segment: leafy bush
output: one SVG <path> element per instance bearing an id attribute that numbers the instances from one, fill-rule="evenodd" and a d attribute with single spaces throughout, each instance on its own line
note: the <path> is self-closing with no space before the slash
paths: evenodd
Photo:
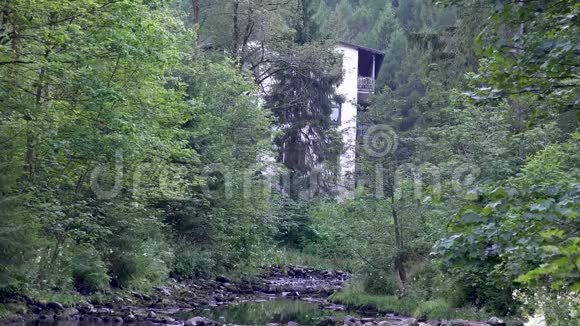
<path id="1" fill-rule="evenodd" d="M 363 280 L 363 284 L 365 292 L 372 294 L 383 295 L 397 295 L 399 291 L 399 285 L 395 275 L 392 271 L 387 272 L 374 270 L 372 269 L 367 272 L 362 274 Z"/>
<path id="2" fill-rule="evenodd" d="M 107 273 L 108 271 L 105 264 L 102 260 L 100 255 L 93 247 L 87 246 L 78 246 L 73 250 L 71 261 L 72 275 L 75 287 L 79 292 L 84 293 L 92 292 L 106 289 L 109 285 L 110 277 Z"/>
<path id="3" fill-rule="evenodd" d="M 464 283 L 459 279 L 451 276 L 445 271 L 443 266 L 436 261 L 430 261 L 416 265 L 412 275 L 412 281 L 408 284 L 407 295 L 416 298 L 416 300 L 428 300 L 430 301 L 440 299 L 444 300 L 448 306 L 454 308 L 463 306 L 467 301 L 467 294 L 465 290 Z"/>
<path id="4" fill-rule="evenodd" d="M 311 219 L 308 202 L 301 200 L 295 200 L 289 197 L 282 195 L 274 200 L 272 204 L 272 215 L 276 222 L 277 228 L 277 233 L 274 239 L 280 242 L 283 246 L 301 249 L 308 243 L 314 239 L 315 235 L 310 227 Z"/>
<path id="5" fill-rule="evenodd" d="M 178 241 L 175 248 L 175 255 L 172 267 L 172 273 L 179 278 L 193 278 L 202 277 L 200 278 L 208 277 L 218 271 L 217 263 L 210 250 L 201 250 L 196 248 L 195 244 L 189 243 L 184 238 L 183 240 Z"/>
<path id="6" fill-rule="evenodd" d="M 473 202 L 466 205 L 458 212 L 450 227 L 452 234 L 437 244 L 437 250 L 468 284 L 472 302 L 486 305 L 501 313 L 515 314 L 519 306 L 512 296 L 513 289 L 525 286 L 538 287 L 547 283 L 553 292 L 580 290 L 580 280 L 575 265 L 580 251 L 577 228 L 572 227 L 577 218 L 580 189 L 580 171 L 578 161 L 579 135 L 565 143 L 549 146 L 532 157 L 523 168 L 521 175 L 487 191 L 472 193 Z"/>

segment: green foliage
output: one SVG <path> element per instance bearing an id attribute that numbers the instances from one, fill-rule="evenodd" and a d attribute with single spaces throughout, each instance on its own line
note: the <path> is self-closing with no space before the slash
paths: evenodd
<path id="1" fill-rule="evenodd" d="M 72 275 L 76 289 L 77 289 L 82 293 L 92 292 L 108 288 L 110 279 L 106 266 L 99 254 L 94 248 L 88 247 L 82 247 L 80 248 L 75 248 L 70 263 L 72 267 Z"/>
<path id="2" fill-rule="evenodd" d="M 381 312 L 392 313 L 399 313 L 403 315 L 410 316 L 420 319 L 444 319 L 487 320 L 489 315 L 472 308 L 460 308 L 462 309 L 452 308 L 444 299 L 430 300 L 417 300 L 414 298 L 400 298 L 396 296 L 388 296 L 374 295 L 363 292 L 355 288 L 346 288 L 345 290 L 334 293 L 331 297 L 332 301 L 345 304 L 352 307 L 376 309 Z"/>
<path id="3" fill-rule="evenodd" d="M 503 1 L 497 3 L 495 13 L 490 17 L 491 25 L 479 38 L 481 55 L 486 58 L 481 63 L 480 74 L 472 76 L 478 85 L 485 86 L 472 94 L 473 98 L 482 99 L 521 93 L 536 93 L 540 99 L 545 98 L 559 102 L 563 109 L 571 108 L 576 100 L 576 90 L 578 83 L 576 46 L 579 39 L 579 30 L 577 22 L 580 7 L 578 2 L 571 1 L 555 1 L 512 3 Z"/>
<path id="4" fill-rule="evenodd" d="M 578 210 L 577 198 L 579 189 L 576 183 L 580 176 L 577 159 L 578 144 L 576 135 L 571 140 L 563 144 L 549 146 L 535 155 L 523 168 L 520 176 L 509 179 L 505 184 L 479 194 L 476 202 L 468 204 L 459 211 L 450 228 L 452 235 L 439 243 L 438 247 L 448 261 L 465 272 L 477 275 L 480 281 L 493 282 L 492 289 L 515 288 L 509 284 L 513 281 L 532 286 L 548 284 L 553 291 L 575 291 L 579 285 L 577 262 L 578 258 L 577 229 L 568 227 L 575 224 Z M 495 306 L 507 306 L 504 301 Z M 490 293 L 487 298 L 493 298 L 494 294 Z M 488 272 L 492 277 L 484 276 Z M 503 295 L 509 298 L 510 293 Z M 480 284 L 484 289 L 486 284 Z"/>
<path id="5" fill-rule="evenodd" d="M 275 239 L 279 241 L 283 246 L 297 249 L 301 249 L 315 236 L 314 232 L 310 229 L 311 219 L 308 204 L 305 200 L 294 200 L 285 196 L 281 196 L 272 203 L 272 215 L 278 228 L 278 234 Z"/>
<path id="6" fill-rule="evenodd" d="M 0 223 L 0 290 L 3 294 L 77 290 L 85 293 L 104 290 L 110 285 L 143 290 L 164 283 L 173 265 L 183 275 L 202 274 L 191 260 L 203 261 L 207 253 L 202 251 L 195 258 L 185 255 L 200 243 L 209 250 L 224 248 L 212 264 L 203 264 L 210 272 L 215 265 L 232 265 L 251 257 L 272 228 L 266 214 L 270 207 L 263 190 L 264 180 L 254 180 L 248 185 L 246 176 L 262 169 L 256 162 L 268 154 L 270 118 L 252 94 L 257 89 L 234 64 L 223 58 L 213 62 L 192 49 L 193 30 L 183 24 L 185 13 L 160 2 L 140 1 L 63 1 L 11 1 L 1 3 L 0 86 L 0 144 L 0 165 L 3 171 L 0 182 L 0 207 L 3 213 Z M 225 182 L 206 172 L 215 163 L 223 164 L 222 174 L 229 175 L 244 170 L 245 174 Z M 171 242 L 186 237 L 191 247 L 175 258 Z M 234 188 L 234 197 L 223 196 L 226 185 Z M 187 263 L 175 264 L 182 257 Z M 245 200 L 250 193 L 255 200 Z"/>
<path id="7" fill-rule="evenodd" d="M 178 239 L 175 248 L 175 256 L 172 268 L 172 273 L 178 277 L 184 278 L 209 277 L 214 272 L 220 272 L 220 267 L 224 265 L 217 253 L 207 250 L 201 250 L 196 248 L 192 244 L 188 242 L 187 238 Z"/>

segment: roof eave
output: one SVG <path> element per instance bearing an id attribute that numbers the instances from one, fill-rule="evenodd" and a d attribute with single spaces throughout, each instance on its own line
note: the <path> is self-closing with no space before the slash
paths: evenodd
<path id="1" fill-rule="evenodd" d="M 384 56 L 385 54 L 384 52 L 379 50 L 363 46 L 359 45 L 344 41 L 339 41 L 338 43 L 351 47 L 373 53 L 378 54 Z"/>

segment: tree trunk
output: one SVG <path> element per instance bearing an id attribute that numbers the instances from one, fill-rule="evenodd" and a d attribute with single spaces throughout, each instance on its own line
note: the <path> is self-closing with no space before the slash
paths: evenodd
<path id="1" fill-rule="evenodd" d="M 196 33 L 194 37 L 194 52 L 199 46 L 199 25 L 200 27 L 199 15 L 200 11 L 199 0 L 192 0 L 192 8 L 193 24 L 197 26 Z"/>
<path id="2" fill-rule="evenodd" d="M 404 264 L 406 259 L 406 254 L 404 249 L 404 245 L 402 235 L 401 225 L 399 220 L 395 206 L 394 192 L 391 192 L 391 208 L 395 234 L 396 248 L 395 267 L 398 273 L 401 282 L 403 286 L 406 282 L 407 276 Z"/>
<path id="3" fill-rule="evenodd" d="M 235 0 L 233 6 L 233 40 L 233 52 L 232 50 L 233 57 L 236 63 L 239 63 L 239 40 L 240 36 L 239 25 L 238 20 L 239 22 L 239 12 L 238 14 L 239 8 L 239 0 Z"/>

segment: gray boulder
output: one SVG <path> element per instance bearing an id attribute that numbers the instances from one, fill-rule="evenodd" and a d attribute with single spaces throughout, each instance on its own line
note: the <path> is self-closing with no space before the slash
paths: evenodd
<path id="1" fill-rule="evenodd" d="M 418 326 L 419 324 L 417 320 L 413 318 L 409 318 L 402 321 L 400 325 L 403 326 Z"/>
<path id="2" fill-rule="evenodd" d="M 46 304 L 46 307 L 50 309 L 57 310 L 64 310 L 64 306 L 60 303 L 56 302 L 50 302 Z"/>
<path id="3" fill-rule="evenodd" d="M 126 323 L 132 323 L 136 321 L 136 319 L 135 315 L 131 314 L 128 315 L 123 318 Z"/>
<path id="4" fill-rule="evenodd" d="M 355 325 L 356 320 L 355 319 L 355 318 L 349 315 L 348 315 L 343 318 L 344 325 L 350 326 Z"/>
<path id="5" fill-rule="evenodd" d="M 198 316 L 187 320 L 185 323 L 185 326 L 204 326 L 207 324 L 209 324 L 207 319 L 203 317 Z"/>
<path id="6" fill-rule="evenodd" d="M 505 322 L 497 317 L 492 317 L 486 322 L 490 325 L 493 326 L 505 326 L 506 324 Z"/>

